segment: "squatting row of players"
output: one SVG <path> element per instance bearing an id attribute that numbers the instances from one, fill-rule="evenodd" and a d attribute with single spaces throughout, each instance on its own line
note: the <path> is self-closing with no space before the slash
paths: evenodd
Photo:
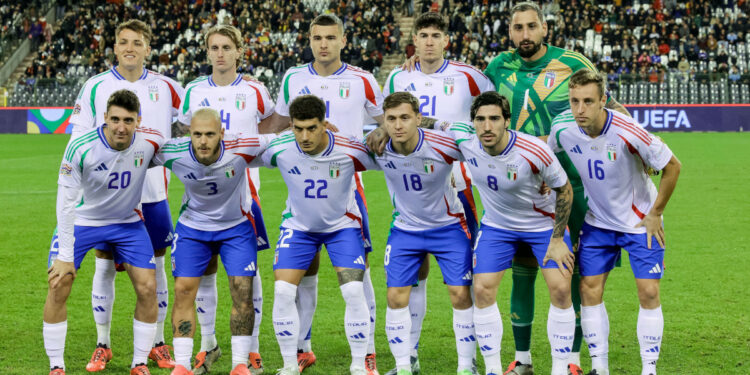
<path id="1" fill-rule="evenodd" d="M 231 298 L 232 374 L 263 373 L 257 334 L 263 305 L 255 252 L 269 247 L 260 209 L 258 167 L 279 168 L 289 191 L 275 252 L 273 322 L 284 363 L 279 374 L 297 374 L 316 361 L 309 341 L 316 302 L 319 249 L 325 245 L 337 274 L 346 305 L 345 328 L 352 355 L 351 374 L 375 374 L 375 297 L 369 273 L 369 226 L 359 171 L 379 168 L 385 175 L 395 216 L 384 255 L 387 283 L 386 335 L 397 366 L 389 374 L 419 374 L 419 336 L 426 309 L 427 254 L 435 255 L 450 294 L 458 355 L 457 374 L 478 373 L 473 360 L 478 345 L 488 374 L 501 374 L 500 345 L 502 326 L 495 293 L 506 269 L 513 267 L 511 311 L 517 355 L 505 374 L 534 374 L 529 351 L 534 281 L 538 264 L 550 291 L 548 335 L 551 346 L 552 374 L 582 374 L 577 353 L 581 342 L 574 309 L 581 305 L 582 330 L 592 357 L 592 374 L 608 374 L 608 321 L 602 298 L 606 277 L 619 260 L 620 248 L 628 249 L 641 303 L 637 331 L 645 374 L 655 374 L 663 327 L 658 284 L 663 272 L 664 240 L 661 215 L 676 184 L 680 164 L 661 140 L 642 129 L 604 89 L 604 82 L 584 56 L 542 43 L 547 30 L 538 6 L 523 2 L 512 8 L 509 34 L 517 48 L 499 55 L 484 72 L 441 56 L 448 41 L 444 19 L 430 12 L 415 21 L 414 38 L 418 58 L 391 72 L 382 93 L 372 75 L 339 60 L 345 42 L 341 20 L 332 15 L 318 16 L 309 27 L 315 62 L 288 70 L 274 104 L 264 85 L 236 74 L 244 49 L 239 31 L 231 26 L 213 26 L 203 38 L 214 73 L 190 83 L 186 88 L 143 67 L 152 33 L 146 24 L 132 19 L 116 29 L 117 67 L 90 79 L 80 93 L 71 122 L 75 126 L 60 169 L 57 211 L 58 228 L 51 255 L 43 334 L 52 374 L 64 374 L 63 354 L 67 327 L 65 304 L 82 257 L 94 247 L 97 258 L 91 299 L 99 338 L 87 371 L 103 371 L 112 356 L 109 336 L 116 269 L 126 270 L 136 290 L 132 374 L 148 374 L 148 358 L 178 374 L 205 374 L 221 354 L 215 335 L 217 255 L 228 273 Z M 175 293 L 172 317 L 174 360 L 162 334 L 168 298 L 163 255 L 170 244 Z M 166 197 L 170 169 L 186 186 L 181 213 L 173 234 Z M 191 364 L 196 310 L 201 329 L 201 349 Z M 471 184 L 478 189 L 485 211 L 478 229 Z M 189 129 L 190 137 L 170 139 L 174 116 Z M 363 141 L 363 124 L 370 117 L 381 125 Z M 649 170 L 662 171 L 658 194 L 649 177 Z"/>

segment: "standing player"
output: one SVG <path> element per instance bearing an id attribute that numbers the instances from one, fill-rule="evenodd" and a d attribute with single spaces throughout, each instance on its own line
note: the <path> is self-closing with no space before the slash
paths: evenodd
<path id="1" fill-rule="evenodd" d="M 542 268 L 542 273 L 549 289 L 551 303 L 549 309 L 547 324 L 547 334 L 551 345 L 552 375 L 583 374 L 578 366 L 567 363 L 575 332 L 575 313 L 571 302 L 570 279 L 574 266 L 574 256 L 566 228 L 572 202 L 572 189 L 561 166 L 547 145 L 535 137 L 507 129 L 510 122 L 510 108 L 508 100 L 496 92 L 487 92 L 478 96 L 472 104 L 471 115 L 473 124 L 455 123 L 451 128 L 451 132 L 470 168 L 485 210 L 474 252 L 474 290 L 475 294 L 474 323 L 477 341 L 485 360 L 486 374 L 501 374 L 500 352 L 502 333 L 502 322 L 496 299 L 498 286 L 520 246 L 530 247 Z M 549 193 L 539 193 L 543 183 L 556 192 L 556 197 Z"/>
<path id="2" fill-rule="evenodd" d="M 592 359 L 592 375 L 608 375 L 608 349 L 609 321 L 602 298 L 607 277 L 624 248 L 628 251 L 632 270 L 635 276 L 640 306 L 637 324 L 637 333 L 642 361 L 642 375 L 655 375 L 661 345 L 664 321 L 660 304 L 659 281 L 663 275 L 665 238 L 662 221 L 662 214 L 676 186 L 681 167 L 680 163 L 666 144 L 646 131 L 633 119 L 606 108 L 605 79 L 594 71 L 581 69 L 570 78 L 569 89 L 571 111 L 559 115 L 555 120 L 548 143 L 553 150 L 566 153 L 581 176 L 589 206 L 581 232 L 579 250 L 582 306 L 581 315 L 582 326 Z M 648 173 L 648 168 L 662 171 L 660 187 L 657 191 Z"/>
<path id="3" fill-rule="evenodd" d="M 322 99 L 326 105 L 325 120 L 338 127 L 340 135 L 362 139 L 365 117 L 370 117 L 382 124 L 382 94 L 376 81 L 372 74 L 342 62 L 340 57 L 341 51 L 346 44 L 342 21 L 333 14 L 323 14 L 313 20 L 310 27 L 310 44 L 315 58 L 314 62 L 289 69 L 284 76 L 277 99 L 275 111 L 268 126 L 262 124 L 260 133 L 277 132 L 289 126 L 289 106 L 293 99 L 301 95 L 312 94 Z M 299 354 L 300 371 L 317 361 L 311 348 L 311 327 L 317 301 L 317 273 L 319 261 L 317 256 L 298 288 L 299 294 L 298 307 L 300 311 L 301 331 L 300 341 L 298 346 Z M 374 340 L 375 320 L 375 297 L 370 275 L 369 261 L 364 276 L 364 288 L 372 323 L 372 329 L 368 346 L 367 367 L 369 375 L 377 375 Z M 368 254 L 371 250 L 368 221 L 364 191 L 359 175 L 355 174 L 356 188 L 355 197 L 362 216 L 362 223 L 365 234 L 365 247 Z"/>
<path id="4" fill-rule="evenodd" d="M 412 285 L 416 283 L 419 269 L 429 253 L 434 255 L 442 271 L 444 282 L 448 288 L 453 309 L 453 327 L 458 355 L 457 375 L 472 375 L 472 361 L 475 350 L 474 328 L 472 323 L 471 274 L 471 249 L 470 236 L 461 203 L 451 182 L 452 163 L 461 158 L 460 150 L 445 133 L 417 128 L 422 119 L 417 98 L 407 92 L 397 92 L 386 97 L 383 105 L 385 119 L 384 126 L 390 137 L 384 153 L 376 158 L 379 168 L 383 170 L 394 207 L 392 226 L 385 251 L 384 260 L 388 290 L 387 296 L 386 331 L 390 349 L 396 360 L 396 374 L 401 375 L 413 374 L 410 356 L 415 344 L 411 342 L 412 315 L 409 307 Z"/>
<path id="5" fill-rule="evenodd" d="M 74 126 L 71 142 L 102 123 L 107 100 L 112 93 L 121 89 L 130 90 L 138 96 L 145 123 L 166 137 L 170 137 L 172 120 L 181 104 L 182 87 L 174 81 L 144 68 L 144 59 L 150 55 L 152 34 L 149 26 L 141 21 L 133 19 L 120 24 L 116 30 L 116 38 L 114 49 L 118 65 L 107 71 L 91 78 L 84 85 L 77 99 L 70 121 Z M 164 263 L 164 254 L 172 239 L 172 223 L 167 198 L 167 187 L 169 175 L 164 167 L 149 168 L 142 197 L 142 211 L 154 251 L 156 271 L 156 283 L 158 303 L 157 334 L 154 339 L 154 347 L 149 355 L 161 368 L 172 368 L 174 364 L 164 339 L 163 328 L 168 308 L 168 289 Z M 86 367 L 88 371 L 102 371 L 112 356 L 110 341 L 111 317 L 115 294 L 114 281 L 116 273 L 110 250 L 97 248 L 95 253 L 97 257 L 92 289 L 92 306 L 98 334 L 97 345 L 89 363 Z"/>
<path id="6" fill-rule="evenodd" d="M 569 108 L 568 93 L 568 80 L 573 73 L 584 68 L 595 70 L 591 62 L 579 53 L 562 49 L 543 43 L 548 31 L 540 6 L 532 2 L 520 2 L 510 9 L 511 19 L 509 29 L 510 39 L 516 48 L 502 53 L 490 62 L 484 73 L 493 81 L 499 93 L 509 99 L 511 108 L 511 120 L 510 129 L 539 137 L 546 141 L 554 117 Z M 533 374 L 530 351 L 531 333 L 534 311 L 534 284 L 538 270 L 538 265 L 529 249 L 522 249 L 513 262 L 513 285 L 511 293 L 511 319 L 516 348 L 516 361 L 511 364 L 513 375 Z M 574 194 L 573 205 L 568 223 L 572 242 L 576 244 L 584 215 L 587 210 L 579 175 L 563 153 L 558 157 L 569 178 Z M 571 361 L 580 365 L 579 353 L 581 339 L 580 326 L 578 322 Z M 572 279 L 573 303 L 575 309 L 579 309 L 581 299 L 578 293 L 579 275 L 575 272 Z M 606 107 L 627 114 L 626 109 L 610 97 Z"/>
<path id="7" fill-rule="evenodd" d="M 493 83 L 483 74 L 471 66 L 443 58 L 444 51 L 450 37 L 446 34 L 447 24 L 439 14 L 431 12 L 421 14 L 415 21 L 413 41 L 416 47 L 416 55 L 419 61 L 410 72 L 398 66 L 391 72 L 383 89 L 385 96 L 400 91 L 406 91 L 420 99 L 419 111 L 422 116 L 450 122 L 462 121 L 468 123 L 472 99 L 482 92 L 495 90 Z M 409 308 L 412 318 L 410 340 L 413 346 L 411 353 L 414 372 L 419 370 L 418 353 L 419 339 L 426 308 L 426 281 L 429 270 L 429 260 L 422 263 L 417 284 L 412 286 L 409 303 Z M 467 221 L 472 240 L 475 239 L 477 227 L 477 215 L 469 176 L 464 163 L 455 163 L 453 170 L 455 184 Z M 395 373 L 392 369 L 388 374 Z"/>
<path id="8" fill-rule="evenodd" d="M 258 123 L 264 119 L 270 119 L 274 105 L 266 88 L 262 83 L 255 81 L 244 81 L 237 70 L 244 52 L 243 39 L 239 29 L 229 25 L 218 25 L 209 29 L 204 36 L 204 44 L 207 51 L 207 56 L 213 67 L 211 75 L 198 78 L 186 86 L 185 100 L 180 110 L 179 121 L 184 124 L 190 124 L 193 112 L 205 108 L 213 108 L 219 111 L 222 128 L 229 135 L 253 136 L 258 134 Z M 194 371 L 196 375 L 208 372 L 212 364 L 221 354 L 215 335 L 215 321 L 217 301 L 216 278 L 217 264 L 215 255 L 201 278 L 196 297 L 196 307 L 201 328 L 201 351 L 196 355 Z M 243 174 L 245 194 L 252 209 L 258 241 L 258 250 L 263 250 L 269 247 L 258 195 L 260 184 L 257 168 L 246 168 Z M 253 302 L 255 310 L 255 319 L 249 356 L 252 372 L 259 373 L 263 370 L 258 337 L 262 315 L 262 288 L 260 276 L 257 272 L 253 280 Z"/>
<path id="9" fill-rule="evenodd" d="M 156 130 L 145 128 L 137 129 L 141 121 L 138 96 L 127 90 L 118 90 L 111 95 L 103 107 L 105 123 L 70 142 L 66 149 L 61 165 L 58 182 L 57 215 L 59 243 L 59 254 L 48 270 L 49 289 L 44 309 L 43 333 L 45 350 L 50 360 L 51 375 L 65 375 L 64 353 L 67 324 L 67 302 L 77 270 L 87 252 L 96 245 L 103 244 L 112 257 L 125 268 L 136 292 L 136 304 L 133 322 L 133 337 L 134 349 L 130 375 L 146 375 L 150 373 L 145 363 L 157 329 L 157 304 L 153 249 L 145 227 L 137 210 L 147 173 L 147 167 L 164 140 Z"/>
<path id="10" fill-rule="evenodd" d="M 253 159 L 265 149 L 269 136 L 240 138 L 224 142 L 224 131 L 219 113 L 212 109 L 204 108 L 196 111 L 192 117 L 190 125 L 190 139 L 181 138 L 168 141 L 154 160 L 155 164 L 166 166 L 174 172 L 185 185 L 182 210 L 177 224 L 172 252 L 173 273 L 175 277 L 175 299 L 172 318 L 176 367 L 173 371 L 173 375 L 193 374 L 190 369 L 195 323 L 194 302 L 203 275 L 211 260 L 219 253 L 229 278 L 229 286 L 232 303 L 230 322 L 232 349 L 232 375 L 251 375 L 247 364 L 254 321 L 253 298 L 253 278 L 256 272 L 257 246 L 254 227 L 255 221 L 250 211 L 252 200 L 247 197 L 246 178 L 242 172 Z"/>
<path id="11" fill-rule="evenodd" d="M 336 135 L 325 129 L 325 103 L 314 95 L 304 95 L 293 100 L 289 107 L 293 133 L 284 133 L 272 143 L 262 156 L 265 166 L 279 168 L 288 189 L 287 207 L 284 212 L 274 259 L 275 282 L 273 316 L 274 327 L 285 366 L 278 371 L 280 375 L 300 374 L 297 358 L 298 337 L 305 332 L 300 330 L 300 318 L 295 300 L 298 286 L 321 246 L 325 245 L 338 276 L 339 284 L 346 305 L 345 330 L 352 354 L 351 375 L 366 375 L 365 363 L 371 322 L 364 296 L 363 279 L 365 272 L 364 234 L 361 223 L 362 218 L 354 197 L 354 173 L 373 163 L 361 142 Z"/>

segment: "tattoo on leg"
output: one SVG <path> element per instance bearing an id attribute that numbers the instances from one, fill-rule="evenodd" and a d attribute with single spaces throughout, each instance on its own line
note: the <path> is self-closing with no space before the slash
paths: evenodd
<path id="1" fill-rule="evenodd" d="M 358 269 L 351 269 L 347 268 L 337 272 L 338 279 L 339 285 L 343 285 L 349 282 L 354 281 L 362 281 L 364 276 L 365 271 Z"/>
<path id="2" fill-rule="evenodd" d="M 192 322 L 185 320 L 181 320 L 178 325 L 179 334 L 182 336 L 189 336 L 192 330 Z"/>
<path id="3" fill-rule="evenodd" d="M 237 335 L 248 336 L 252 334 L 253 329 L 255 312 L 252 299 L 252 277 L 246 276 L 229 276 L 229 280 L 230 292 L 233 304 L 230 317 L 230 330 L 232 335 Z"/>

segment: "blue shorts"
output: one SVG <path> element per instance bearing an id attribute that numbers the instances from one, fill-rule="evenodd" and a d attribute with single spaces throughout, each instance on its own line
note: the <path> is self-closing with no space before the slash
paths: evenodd
<path id="1" fill-rule="evenodd" d="M 478 222 L 475 203 L 471 186 L 468 187 L 468 188 L 462 191 L 459 191 L 457 195 L 463 206 L 465 216 L 469 232 L 471 236 L 472 246 L 474 246 L 477 238 Z"/>
<path id="2" fill-rule="evenodd" d="M 115 263 L 126 263 L 139 268 L 154 269 L 155 265 L 153 259 L 153 248 L 144 224 L 141 220 L 133 223 L 113 224 L 99 227 L 87 226 L 74 226 L 74 265 L 78 268 L 89 250 L 96 247 L 100 250 L 113 253 Z"/>
<path id="3" fill-rule="evenodd" d="M 417 283 L 419 269 L 427 254 L 434 254 L 443 275 L 444 284 L 455 286 L 471 285 L 472 281 L 471 260 L 471 246 L 467 233 L 461 225 L 456 223 L 444 227 L 421 231 L 408 231 L 393 227 L 390 233 L 384 256 L 387 287 L 401 287 L 413 285 Z"/>
<path id="4" fill-rule="evenodd" d="M 270 244 L 264 221 L 259 199 L 257 199 L 257 195 L 253 195 L 253 203 L 251 207 L 251 212 L 253 220 L 252 225 L 256 238 L 257 250 L 259 251 L 271 248 L 270 247 Z"/>
<path id="5" fill-rule="evenodd" d="M 219 254 L 228 276 L 255 276 L 257 267 L 257 254 L 255 236 L 252 224 L 248 220 L 231 228 L 218 231 L 202 231 L 184 225 L 178 221 L 171 252 L 173 277 L 199 277 L 203 275 L 210 261 L 214 254 Z"/>
<path id="6" fill-rule="evenodd" d="M 332 263 L 336 267 L 360 269 L 365 270 L 365 256 L 361 228 L 345 228 L 331 233 L 317 233 L 288 229 L 281 227 L 274 258 L 274 270 L 281 269 L 290 269 L 307 270 L 315 256 L 320 249 L 321 245 L 325 245 Z"/>
<path id="7" fill-rule="evenodd" d="M 580 268 L 580 275 L 585 276 L 595 276 L 611 271 L 620 257 L 622 248 L 628 251 L 631 267 L 636 279 L 662 279 L 664 269 L 664 251 L 655 238 L 652 238 L 652 249 L 647 248 L 647 233 L 636 234 L 624 233 L 592 226 L 584 222 L 581 229 L 580 243 L 578 252 Z"/>
<path id="8" fill-rule="evenodd" d="M 361 215 L 361 219 L 362 235 L 364 239 L 364 244 L 365 252 L 368 253 L 372 252 L 372 245 L 370 233 L 369 228 L 369 220 L 366 201 L 363 188 L 358 174 L 355 174 L 355 181 L 356 185 L 355 194 L 355 200 L 358 206 Z"/>
<path id="9" fill-rule="evenodd" d="M 174 231 L 173 233 L 172 220 L 169 206 L 167 200 L 151 203 L 142 203 L 142 209 L 143 217 L 145 221 L 145 225 L 151 241 L 153 249 L 157 250 L 166 248 L 170 246 L 172 242 Z"/>
<path id="10" fill-rule="evenodd" d="M 539 232 L 522 232 L 503 229 L 483 224 L 480 229 L 473 255 L 473 270 L 475 274 L 500 272 L 511 267 L 514 256 L 522 249 L 530 249 L 541 268 L 558 268 L 557 262 L 549 260 L 546 265 L 542 266 L 553 231 L 552 229 Z M 564 241 L 572 253 L 572 247 L 569 232 L 565 230 Z"/>

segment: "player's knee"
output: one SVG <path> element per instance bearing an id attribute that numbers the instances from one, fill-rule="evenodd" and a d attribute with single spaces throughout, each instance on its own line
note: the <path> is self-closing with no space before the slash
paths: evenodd
<path id="1" fill-rule="evenodd" d="M 480 283 L 474 284 L 474 292 L 476 301 L 476 305 L 481 308 L 489 306 L 495 303 L 496 297 L 496 288 L 492 288 Z"/>
<path id="2" fill-rule="evenodd" d="M 451 302 L 454 308 L 459 309 L 466 309 L 472 306 L 472 301 L 470 293 L 470 288 L 467 286 L 463 287 L 449 287 Z"/>
<path id="3" fill-rule="evenodd" d="M 63 277 L 54 287 L 50 282 L 49 291 L 50 301 L 56 304 L 64 304 L 67 300 L 71 291 L 73 280 L 70 276 Z"/>
<path id="4" fill-rule="evenodd" d="M 387 293 L 387 298 L 388 306 L 392 309 L 400 309 L 408 306 L 409 298 L 409 293 L 401 288 L 388 288 Z"/>
<path id="5" fill-rule="evenodd" d="M 603 292 L 603 284 L 597 280 L 592 278 L 584 277 L 581 280 L 580 289 L 581 299 L 584 305 L 589 305 L 601 303 L 600 302 Z"/>
<path id="6" fill-rule="evenodd" d="M 156 283 L 155 278 L 143 278 L 145 279 L 133 280 L 134 288 L 137 296 L 139 300 L 144 300 L 148 301 L 152 300 L 156 303 Z"/>
<path id="7" fill-rule="evenodd" d="M 549 288 L 550 296 L 550 300 L 552 304 L 559 307 L 563 306 L 566 308 L 571 305 L 571 292 L 570 285 L 560 284 L 556 285 L 551 285 Z"/>
<path id="8" fill-rule="evenodd" d="M 651 309 L 658 307 L 660 304 L 659 298 L 660 292 L 658 283 L 641 283 L 638 289 L 638 293 L 640 302 L 643 307 Z"/>

